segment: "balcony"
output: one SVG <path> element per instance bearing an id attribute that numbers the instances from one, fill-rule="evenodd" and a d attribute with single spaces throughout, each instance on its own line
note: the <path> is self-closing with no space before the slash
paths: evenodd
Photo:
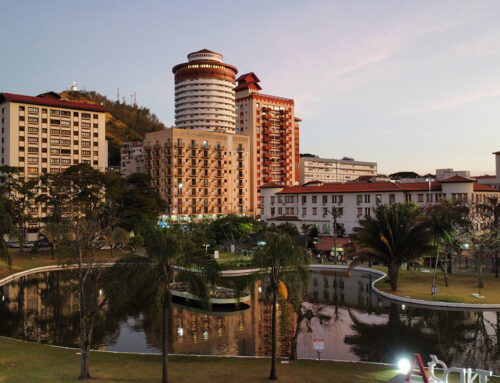
<path id="1" fill-rule="evenodd" d="M 262 125 L 265 127 L 271 127 L 271 122 L 267 121 L 263 121 Z"/>
<path id="2" fill-rule="evenodd" d="M 270 161 L 264 161 L 263 164 L 265 166 L 271 166 L 272 164 L 272 162 Z"/>

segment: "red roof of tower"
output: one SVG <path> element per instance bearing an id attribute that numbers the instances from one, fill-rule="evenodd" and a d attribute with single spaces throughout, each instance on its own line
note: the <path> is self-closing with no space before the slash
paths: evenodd
<path id="1" fill-rule="evenodd" d="M 464 177 L 456 175 L 451 177 L 440 181 L 442 183 L 464 183 L 469 182 L 467 183 L 472 183 L 475 181 Z"/>
<path id="2" fill-rule="evenodd" d="M 237 78 L 238 85 L 234 89 L 235 91 L 243 89 L 247 89 L 260 90 L 262 89 L 258 83 L 260 80 L 255 74 L 254 72 L 252 72 L 244 74 Z"/>

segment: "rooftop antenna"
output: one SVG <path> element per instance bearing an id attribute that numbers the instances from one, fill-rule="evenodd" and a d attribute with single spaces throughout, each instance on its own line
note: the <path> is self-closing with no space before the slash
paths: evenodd
<path id="1" fill-rule="evenodd" d="M 78 89 L 76 85 L 76 81 L 74 81 L 72 82 L 71 91 L 78 91 Z"/>

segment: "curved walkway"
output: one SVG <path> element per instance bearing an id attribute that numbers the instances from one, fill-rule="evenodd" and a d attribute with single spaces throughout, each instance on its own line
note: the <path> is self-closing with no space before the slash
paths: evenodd
<path id="1" fill-rule="evenodd" d="M 376 294 L 389 300 L 405 304 L 415 305 L 428 307 L 443 308 L 468 309 L 487 310 L 500 310 L 500 304 L 479 304 L 461 303 L 437 301 L 431 301 L 407 298 L 398 296 L 388 293 L 382 291 L 375 286 L 375 284 L 383 280 L 387 274 L 381 271 L 362 267 L 357 267 L 352 270 L 368 272 L 380 276 L 372 284 L 371 288 Z M 311 270 L 336 269 L 346 270 L 350 267 L 339 265 L 321 265 L 310 265 Z"/>
<path id="2" fill-rule="evenodd" d="M 374 274 L 379 277 L 372 284 L 371 288 L 376 294 L 392 301 L 406 304 L 429 307 L 440 308 L 470 309 L 485 310 L 500 310 L 500 304 L 478 304 L 432 301 L 421 300 L 402 297 L 381 291 L 375 285 L 386 277 L 386 273 L 378 270 L 362 267 L 357 267 L 352 270 L 367 272 Z M 77 265 L 52 265 L 50 266 L 38 267 L 13 274 L 0 280 L 0 286 L 5 284 L 20 277 L 36 273 L 50 271 L 54 271 L 66 269 L 74 269 L 78 267 Z M 237 270 L 227 270 L 221 272 L 222 276 L 229 277 L 248 275 L 256 272 L 260 269 L 241 269 Z M 313 264 L 309 266 L 311 270 L 348 270 L 349 266 L 336 265 Z M 101 263 L 93 265 L 100 267 L 110 267 L 114 263 Z"/>

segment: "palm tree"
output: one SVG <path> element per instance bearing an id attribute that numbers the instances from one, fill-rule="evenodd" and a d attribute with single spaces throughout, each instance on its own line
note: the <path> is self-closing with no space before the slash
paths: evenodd
<path id="1" fill-rule="evenodd" d="M 291 279 L 303 281 L 307 280 L 309 257 L 301 248 L 295 246 L 291 237 L 284 233 L 279 233 L 268 232 L 265 239 L 266 245 L 258 249 L 254 256 L 253 262 L 261 271 L 269 286 L 269 292 L 272 298 L 272 332 L 271 336 L 272 346 L 272 356 L 271 371 L 269 377 L 270 380 L 277 380 L 276 369 L 276 315 L 278 292 L 282 292 L 286 291 L 284 283 L 287 279 Z"/>
<path id="2" fill-rule="evenodd" d="M 360 223 L 360 227 L 356 227 L 350 237 L 355 248 L 354 259 L 350 266 L 354 267 L 365 259 L 373 259 L 383 263 L 388 267 L 388 273 L 392 291 L 396 291 L 398 282 L 399 270 L 402 264 L 430 252 L 433 248 L 431 244 L 431 234 L 426 226 L 418 222 L 418 207 L 412 203 L 402 204 L 397 203 L 390 206 L 380 205 L 374 209 L 374 217 L 366 216 Z"/>
<path id="3" fill-rule="evenodd" d="M 5 239 L 7 236 L 12 234 L 16 232 L 14 220 L 11 213 L 12 202 L 7 198 L 0 196 L 0 259 L 5 259 L 10 267 L 12 262 L 11 256 L 8 250 L 7 243 Z"/>
<path id="4" fill-rule="evenodd" d="M 481 215 L 489 220 L 489 227 L 494 231 L 498 231 L 500 227 L 500 199 L 497 197 L 487 197 L 486 202 L 482 203 L 477 206 L 478 210 Z M 494 266 L 495 270 L 495 278 L 499 278 L 498 255 L 498 249 L 495 245 L 494 253 L 495 251 L 495 262 Z"/>
<path id="5" fill-rule="evenodd" d="M 205 254 L 204 249 L 195 248 L 189 236 L 181 230 L 176 228 L 168 229 L 155 228 L 150 234 L 146 241 L 147 251 L 145 256 L 135 255 L 128 255 L 121 259 L 114 267 L 120 271 L 126 278 L 128 288 L 132 289 L 141 288 L 147 288 L 151 290 L 152 307 L 155 314 L 161 316 L 162 346 L 162 383 L 168 383 L 168 352 L 170 345 L 168 326 L 168 321 L 172 298 L 171 285 L 174 281 L 181 281 L 189 284 L 191 293 L 202 298 L 205 305 L 209 304 L 209 294 L 208 283 L 214 283 L 218 275 L 217 262 L 210 256 Z M 143 282 L 147 286 L 140 286 Z M 124 294 L 128 293 L 124 288 Z"/>

